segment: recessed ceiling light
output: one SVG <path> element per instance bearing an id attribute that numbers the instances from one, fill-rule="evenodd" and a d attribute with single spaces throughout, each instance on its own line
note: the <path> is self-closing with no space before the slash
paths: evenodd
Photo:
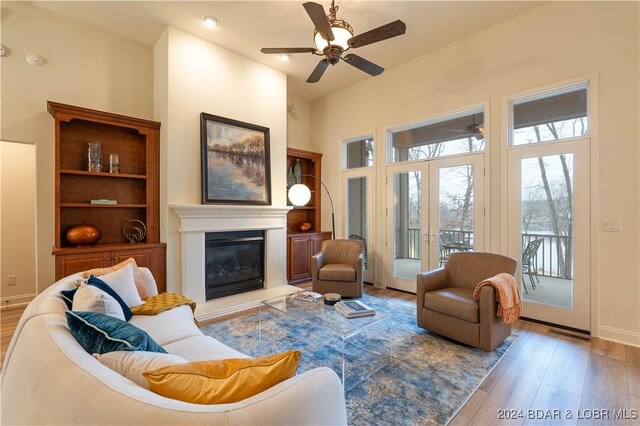
<path id="1" fill-rule="evenodd" d="M 202 18 L 205 25 L 209 27 L 216 27 L 218 24 L 219 26 L 219 21 L 216 17 L 208 15 L 207 15 Z"/>
<path id="2" fill-rule="evenodd" d="M 284 54 L 280 54 L 280 56 L 279 56 L 281 61 L 289 61 L 291 57 L 291 55 L 286 53 L 282 53 Z"/>

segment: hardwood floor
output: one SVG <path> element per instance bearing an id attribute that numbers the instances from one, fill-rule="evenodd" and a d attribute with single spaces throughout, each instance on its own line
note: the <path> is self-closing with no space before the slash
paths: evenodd
<path id="1" fill-rule="evenodd" d="M 635 425 L 640 424 L 640 349 L 594 338 L 589 342 L 561 335 L 549 333 L 550 327 L 524 321 L 517 321 L 512 332 L 520 336 L 503 358 L 451 421 L 450 425 L 492 425 L 496 424 L 523 425 L 624 424 Z M 23 308 L 11 308 L 0 311 L 2 360 Z M 365 284 L 365 293 L 382 298 L 394 298 L 415 307 L 415 295 L 391 290 L 382 290 Z M 615 419 L 616 414 L 628 419 Z M 309 284 L 300 287 L 310 288 Z"/>

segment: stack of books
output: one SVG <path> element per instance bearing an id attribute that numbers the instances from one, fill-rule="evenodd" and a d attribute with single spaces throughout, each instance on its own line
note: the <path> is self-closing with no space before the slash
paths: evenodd
<path id="1" fill-rule="evenodd" d="M 339 313 L 348 318 L 354 318 L 366 316 L 370 316 L 375 315 L 375 311 L 372 308 L 360 301 L 354 300 L 347 301 L 341 301 L 335 304 L 335 308 Z"/>

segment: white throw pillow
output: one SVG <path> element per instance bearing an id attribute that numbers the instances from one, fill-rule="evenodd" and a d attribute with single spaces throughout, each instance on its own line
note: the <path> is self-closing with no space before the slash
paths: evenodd
<path id="1" fill-rule="evenodd" d="M 77 311 L 84 311 L 100 313 L 120 319 L 124 321 L 125 319 L 121 305 L 112 296 L 100 289 L 94 286 L 85 284 L 81 284 L 74 296 L 72 306 L 72 310 Z"/>
<path id="2" fill-rule="evenodd" d="M 122 299 L 127 306 L 131 307 L 143 304 L 135 284 L 133 272 L 133 264 L 128 264 L 119 270 L 118 270 L 99 277 L 99 279 L 103 281 L 113 289 Z"/>
<path id="3" fill-rule="evenodd" d="M 117 372 L 133 382 L 144 388 L 149 389 L 148 381 L 143 375 L 144 372 L 153 370 L 171 365 L 188 363 L 188 360 L 176 355 L 153 352 L 141 351 L 116 351 L 103 354 L 93 354 L 93 356 L 106 366 Z"/>

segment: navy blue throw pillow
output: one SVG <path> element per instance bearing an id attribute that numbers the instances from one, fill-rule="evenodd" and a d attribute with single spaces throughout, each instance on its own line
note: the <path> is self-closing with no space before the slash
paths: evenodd
<path id="1" fill-rule="evenodd" d="M 101 354 L 114 351 L 144 351 L 166 353 L 164 349 L 159 345 L 143 330 L 129 323 L 108 315 L 92 312 L 66 311 L 67 321 L 70 331 L 83 348 L 90 354 L 96 353 Z"/>
<path id="2" fill-rule="evenodd" d="M 62 298 L 66 304 L 68 309 L 70 310 L 72 309 L 72 305 L 75 294 L 77 292 L 78 288 L 72 288 L 74 289 L 60 291 L 60 294 Z"/>
<path id="3" fill-rule="evenodd" d="M 130 320 L 132 316 L 132 312 L 128 306 L 118 294 L 110 286 L 100 279 L 92 275 L 86 280 L 86 285 L 93 285 L 113 297 L 119 304 L 122 308 L 126 322 Z M 77 288 L 69 290 L 63 290 L 59 292 L 70 311 L 72 309 L 73 299 L 77 290 Z"/>

